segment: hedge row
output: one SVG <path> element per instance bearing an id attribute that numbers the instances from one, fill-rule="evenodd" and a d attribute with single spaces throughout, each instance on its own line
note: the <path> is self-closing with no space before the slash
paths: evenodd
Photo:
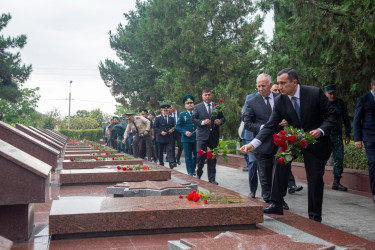
<path id="1" fill-rule="evenodd" d="M 70 139 L 77 140 L 81 140 L 85 139 L 91 141 L 100 141 L 98 140 L 102 139 L 103 133 L 103 129 L 101 128 L 97 129 L 86 129 L 80 130 L 66 129 L 62 129 L 57 132 L 59 132 L 66 136 Z"/>

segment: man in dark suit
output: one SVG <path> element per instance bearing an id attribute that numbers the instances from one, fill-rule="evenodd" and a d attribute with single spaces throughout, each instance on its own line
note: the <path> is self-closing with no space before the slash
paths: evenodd
<path id="1" fill-rule="evenodd" d="M 240 151 L 247 152 L 252 151 L 264 142 L 266 138 L 276 132 L 280 122 L 284 119 L 291 125 L 296 128 L 302 128 L 318 141 L 317 143 L 309 145 L 301 150 L 303 154 L 308 185 L 308 210 L 309 218 L 316 221 L 321 222 L 324 183 L 323 178 L 326 163 L 331 153 L 332 147 L 329 136 L 330 132 L 336 123 L 336 115 L 334 107 L 331 105 L 321 89 L 311 86 L 300 85 L 298 81 L 298 73 L 293 69 L 287 68 L 280 71 L 277 75 L 277 80 L 282 95 L 276 96 L 273 111 L 269 120 L 264 126 L 260 132 L 252 142 L 242 147 Z M 291 168 L 291 164 L 275 166 L 275 170 L 271 196 L 271 205 L 264 209 L 264 213 L 279 214 L 283 214 L 282 200 L 288 183 L 288 174 Z"/>
<path id="2" fill-rule="evenodd" d="M 192 116 L 192 121 L 197 127 L 197 133 L 196 137 L 197 143 L 197 151 L 202 150 L 207 151 L 207 147 L 212 149 L 218 146 L 219 140 L 220 126 L 225 123 L 225 119 L 222 112 L 218 108 L 217 104 L 212 102 L 212 91 L 207 89 L 202 91 L 202 96 L 203 102 L 196 105 L 194 108 Z M 218 182 L 216 182 L 216 159 L 207 159 L 208 176 L 209 182 L 218 185 Z M 197 177 L 200 178 L 202 177 L 204 164 L 206 158 L 206 154 L 201 155 L 203 156 L 198 156 L 198 162 Z"/>
<path id="3" fill-rule="evenodd" d="M 245 129 L 253 132 L 255 137 L 259 133 L 268 120 L 271 115 L 274 104 L 274 100 L 277 95 L 271 92 L 272 80 L 270 76 L 266 74 L 260 74 L 257 78 L 257 87 L 259 94 L 247 102 L 246 112 L 244 114 Z M 254 150 L 258 168 L 260 182 L 262 190 L 262 197 L 265 202 L 269 203 L 271 198 L 272 176 L 273 167 L 275 163 L 275 159 L 274 155 L 276 154 L 278 147 L 273 142 L 273 136 L 269 135 L 258 148 Z M 283 120 L 277 131 L 281 130 L 281 126 L 285 126 L 288 124 Z M 290 209 L 283 199 L 283 209 Z"/>
<path id="4" fill-rule="evenodd" d="M 357 99 L 354 118 L 353 123 L 354 137 L 355 145 L 358 149 L 362 149 L 362 142 L 364 144 L 368 160 L 368 164 L 370 183 L 371 190 L 373 197 L 373 202 L 375 202 L 375 77 L 373 77 L 371 83 L 371 88 L 370 92 L 362 96 Z"/>
<path id="5" fill-rule="evenodd" d="M 181 164 L 180 159 L 182 153 L 183 147 L 181 140 L 181 133 L 175 129 L 173 133 L 173 138 L 174 144 L 178 144 L 177 145 L 178 149 L 177 152 L 177 154 L 175 154 L 175 158 L 178 165 L 180 165 Z M 177 123 L 180 112 L 178 112 L 176 108 L 176 104 L 171 104 L 170 113 L 170 115 L 174 118 L 175 122 L 176 125 Z M 172 148 L 175 150 L 175 147 Z"/>
<path id="6" fill-rule="evenodd" d="M 173 136 L 172 134 L 174 130 L 175 124 L 173 117 L 169 115 L 169 111 L 170 105 L 164 104 L 166 105 L 161 105 L 161 110 L 162 114 L 156 117 L 154 125 L 154 130 L 156 138 L 156 141 L 158 145 L 158 150 L 159 164 L 164 166 L 164 162 L 163 158 L 164 148 L 166 149 L 167 156 L 167 160 L 171 169 L 176 167 L 175 159 L 173 149 L 174 149 L 173 144 Z"/>

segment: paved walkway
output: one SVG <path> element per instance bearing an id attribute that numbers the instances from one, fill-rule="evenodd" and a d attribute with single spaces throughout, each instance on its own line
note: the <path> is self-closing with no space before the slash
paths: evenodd
<path id="1" fill-rule="evenodd" d="M 370 240 L 375 242 L 375 205 L 371 198 L 347 192 L 335 191 L 331 189 L 325 189 L 324 191 L 322 223 L 338 229 Z M 245 195 L 249 195 L 248 173 L 238 169 L 217 165 L 217 180 L 221 186 Z M 289 206 L 291 212 L 307 218 L 307 185 L 303 183 L 297 183 L 305 188 L 302 191 L 286 195 L 285 200 Z M 173 169 L 182 173 L 187 173 L 184 159 L 181 159 L 181 165 Z M 260 185 L 256 194 L 256 199 L 262 201 L 260 194 L 261 190 Z M 207 180 L 207 168 L 205 165 L 204 173 L 201 180 Z"/>

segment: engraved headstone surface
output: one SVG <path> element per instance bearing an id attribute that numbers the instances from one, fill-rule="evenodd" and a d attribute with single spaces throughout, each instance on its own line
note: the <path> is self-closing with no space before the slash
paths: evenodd
<path id="1" fill-rule="evenodd" d="M 62 150 L 62 145 L 61 145 L 41 134 L 21 124 L 16 124 L 16 129 L 17 129 L 44 143 L 57 150 L 60 151 Z"/>

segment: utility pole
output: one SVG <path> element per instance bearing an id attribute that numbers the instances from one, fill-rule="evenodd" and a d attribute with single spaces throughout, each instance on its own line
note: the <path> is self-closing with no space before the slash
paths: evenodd
<path id="1" fill-rule="evenodd" d="M 71 87 L 72 81 L 70 81 L 69 94 L 69 106 L 68 121 L 68 129 L 70 129 L 70 118 L 71 104 Z"/>

